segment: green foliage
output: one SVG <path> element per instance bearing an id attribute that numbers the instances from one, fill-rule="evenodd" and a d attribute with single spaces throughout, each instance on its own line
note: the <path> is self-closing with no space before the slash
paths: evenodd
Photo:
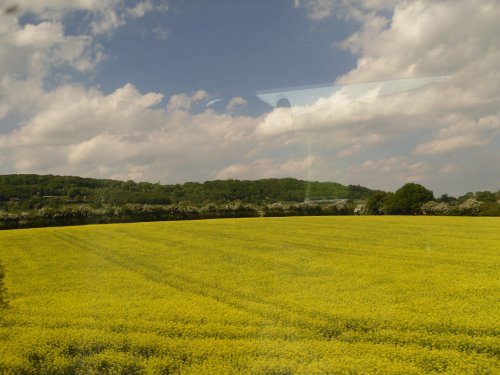
<path id="1" fill-rule="evenodd" d="M 369 214 L 367 203 L 366 201 L 360 201 L 362 202 L 358 202 L 353 211 L 354 214 L 357 215 L 365 215 Z"/>
<path id="2" fill-rule="evenodd" d="M 488 191 L 479 191 L 475 193 L 475 197 L 478 201 L 483 202 L 488 202 L 493 203 L 491 202 L 496 202 L 497 198 L 496 199 L 496 194 Z"/>
<path id="3" fill-rule="evenodd" d="M 437 202 L 450 203 L 457 200 L 455 199 L 457 198 L 452 197 L 454 196 L 450 196 L 447 194 L 442 194 L 441 197 L 436 200 Z"/>
<path id="4" fill-rule="evenodd" d="M 385 200 L 387 196 L 387 193 L 383 191 L 375 191 L 374 193 L 369 196 L 367 203 L 367 210 L 369 214 L 375 215 L 379 215 L 383 213 L 383 205 Z"/>
<path id="5" fill-rule="evenodd" d="M 253 218 L 34 229 L 0 232 L 0 258 L 9 272 L 10 308 L 2 311 L 0 330 L 0 373 L 11 374 L 436 374 L 498 374 L 499 338 L 497 295 L 499 256 L 497 243 L 500 223 L 496 218 L 442 217 L 338 217 Z"/>
<path id="6" fill-rule="evenodd" d="M 361 199 L 369 196 L 372 192 L 373 191 L 365 187 L 358 185 L 348 185 L 348 189 L 349 193 L 347 197 L 345 198 L 354 199 Z"/>
<path id="7" fill-rule="evenodd" d="M 420 184 L 412 183 L 408 183 L 404 185 L 393 194 L 386 197 L 383 207 L 384 212 L 388 214 L 419 214 L 421 210 L 421 206 L 425 203 L 434 199 L 433 193 Z"/>
<path id="8" fill-rule="evenodd" d="M 312 202 L 303 202 L 297 203 L 283 202 L 271 203 L 261 206 L 240 202 L 220 203 L 222 204 L 209 203 L 200 207 L 180 204 L 174 205 L 125 204 L 120 206 L 94 207 L 94 205 L 78 205 L 54 207 L 45 207 L 35 210 L 24 211 L 19 213 L 0 211 L 0 229 L 28 228 L 35 227 L 78 225 L 110 223 L 161 221 L 222 218 L 236 218 L 266 216 L 309 216 L 332 215 L 353 215 L 357 202 L 350 203 L 345 199 L 330 204 L 325 203 L 319 204 Z"/>
<path id="9" fill-rule="evenodd" d="M 331 182 L 305 181 L 292 178 L 265 179 L 253 181 L 221 180 L 170 185 L 164 185 L 141 182 L 108 180 L 67 176 L 37 175 L 0 175 L 0 229 L 124 222 L 268 216 L 341 215 L 364 214 L 404 214 L 497 216 L 500 209 L 500 191 L 493 193 L 486 191 L 466 194 L 456 199 L 445 194 L 436 200 L 443 205 L 430 203 L 422 210 L 423 205 L 433 200 L 432 192 L 417 184 L 406 184 L 393 194 L 378 190 L 374 191 L 358 185 L 343 185 Z"/>
<path id="10" fill-rule="evenodd" d="M 481 202 L 478 201 L 474 198 L 469 198 L 456 207 L 456 210 L 459 216 L 475 216 L 479 215 L 480 211 Z"/>
<path id="11" fill-rule="evenodd" d="M 461 203 L 465 202 L 466 200 L 474 198 L 474 193 L 472 192 L 467 192 L 467 193 L 463 195 L 458 198 L 458 202 Z"/>
<path id="12" fill-rule="evenodd" d="M 67 204 L 82 203 L 97 203 L 115 205 L 121 205 L 129 203 L 148 204 L 160 204 L 185 203 L 201 205 L 212 203 L 218 204 L 237 201 L 246 203 L 261 204 L 277 202 L 301 202 L 307 199 L 337 199 L 341 198 L 358 199 L 368 196 L 372 190 L 358 185 L 344 186 L 340 184 L 331 182 L 304 181 L 291 178 L 273 179 L 265 179 L 253 181 L 225 180 L 206 181 L 202 183 L 190 182 L 180 185 L 163 185 L 144 182 L 136 183 L 132 181 L 120 181 L 64 176 L 18 175 L 5 175 L 0 177 L 0 201 L 8 202 L 12 198 L 20 199 L 22 206 L 18 205 L 21 210 L 45 207 L 56 199 L 65 199 Z"/>
<path id="13" fill-rule="evenodd" d="M 441 216 L 448 215 L 450 211 L 450 207 L 449 204 L 443 201 L 439 202 L 435 201 L 431 201 L 427 202 L 421 206 L 421 210 L 424 215 L 437 215 Z"/>
<path id="14" fill-rule="evenodd" d="M 482 202 L 479 208 L 479 215 L 482 216 L 500 216 L 500 204 L 497 202 Z"/>

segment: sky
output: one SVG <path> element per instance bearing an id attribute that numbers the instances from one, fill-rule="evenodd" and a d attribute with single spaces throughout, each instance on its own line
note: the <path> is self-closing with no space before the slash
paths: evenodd
<path id="1" fill-rule="evenodd" d="M 496 0 L 210 0 L 0 0 L 0 174 L 21 173 L 53 174 L 170 183 L 224 179 L 252 179 L 285 177 L 356 184 L 392 192 L 408 182 L 421 183 L 436 194 L 460 195 L 469 191 L 500 190 L 500 3 Z"/>

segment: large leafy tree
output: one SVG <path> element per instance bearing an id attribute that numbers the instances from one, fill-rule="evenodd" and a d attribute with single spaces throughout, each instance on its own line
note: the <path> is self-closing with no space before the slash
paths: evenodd
<path id="1" fill-rule="evenodd" d="M 408 183 L 404 185 L 393 194 L 387 197 L 384 206 L 384 211 L 388 214 L 418 214 L 422 205 L 427 202 L 434 200 L 433 192 L 419 184 L 413 183 Z"/>
<path id="2" fill-rule="evenodd" d="M 388 195 L 386 192 L 382 191 L 377 191 L 375 192 L 369 196 L 367 203 L 367 210 L 369 214 L 375 215 L 379 215 L 384 213 L 383 210 L 384 203 L 387 198 L 388 200 Z"/>

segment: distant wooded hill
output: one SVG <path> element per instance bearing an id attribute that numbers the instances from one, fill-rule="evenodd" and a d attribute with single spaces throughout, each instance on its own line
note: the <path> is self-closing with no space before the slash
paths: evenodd
<path id="1" fill-rule="evenodd" d="M 203 183 L 191 182 L 173 185 L 165 185 L 141 182 L 62 176 L 25 174 L 21 175 L 0 175 L 0 229 L 125 222 L 244 217 L 312 215 L 429 215 L 500 216 L 500 190 L 494 193 L 487 191 L 471 192 L 457 198 L 445 194 L 436 199 L 431 191 L 419 184 L 407 183 L 394 192 L 373 190 L 357 185 L 344 185 L 333 182 L 305 181 L 291 178 L 267 179 L 252 181 L 226 180 L 207 181 Z"/>
<path id="2" fill-rule="evenodd" d="M 8 202 L 17 201 L 25 209 L 36 208 L 41 206 L 71 203 L 96 203 L 118 205 L 129 203 L 152 204 L 175 204 L 182 203 L 197 204 L 216 203 L 240 201 L 245 203 L 302 202 L 307 200 L 320 201 L 339 199 L 364 199 L 374 194 L 373 190 L 357 185 L 344 185 L 333 182 L 304 181 L 292 178 L 270 179 L 264 179 L 252 181 L 244 180 L 217 180 L 200 183 L 196 182 L 189 182 L 182 184 L 164 185 L 145 182 L 124 181 L 66 176 L 62 176 L 27 174 L 0 175 L 0 202 Z"/>

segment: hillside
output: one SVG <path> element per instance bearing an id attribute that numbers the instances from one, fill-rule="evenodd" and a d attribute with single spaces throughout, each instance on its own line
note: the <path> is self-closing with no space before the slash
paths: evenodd
<path id="1" fill-rule="evenodd" d="M 66 176 L 41 175 L 29 174 L 16 174 L 12 175 L 0 175 L 0 202 L 6 202 L 15 199 L 26 202 L 31 200 L 33 204 L 53 201 L 63 203 L 71 202 L 76 203 L 103 203 L 117 205 L 127 203 L 154 204 L 174 204 L 179 203 L 202 204 L 210 202 L 217 203 L 237 201 L 248 203 L 299 202 L 309 199 L 358 199 L 368 197 L 373 190 L 357 185 L 350 185 L 346 186 L 333 182 L 305 181 L 291 178 L 273 179 L 264 179 L 252 181 L 246 180 L 219 180 L 202 182 L 189 182 L 182 184 L 164 185 L 145 182 L 124 181 Z"/>
<path id="2" fill-rule="evenodd" d="M 500 191 L 494 193 L 487 191 L 471 192 L 455 199 L 445 194 L 436 199 L 431 191 L 420 184 L 407 183 L 393 193 L 370 189 L 357 185 L 344 185 L 333 182 L 306 181 L 290 178 L 254 180 L 220 180 L 169 185 L 154 184 L 145 182 L 123 181 L 66 176 L 32 175 L 0 175 L 0 229 L 129 222 L 242 217 L 358 215 L 417 215 L 462 216 L 500 216 Z"/>

